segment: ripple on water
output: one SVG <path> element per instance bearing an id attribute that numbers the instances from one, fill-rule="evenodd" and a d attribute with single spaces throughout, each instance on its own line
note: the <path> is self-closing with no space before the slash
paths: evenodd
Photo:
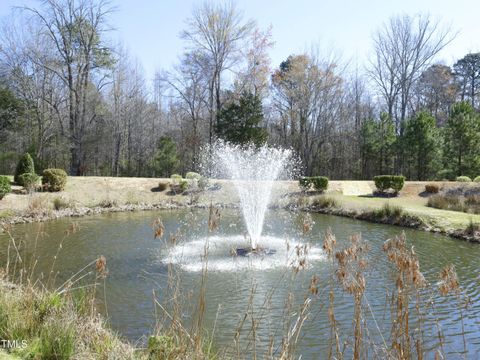
<path id="1" fill-rule="evenodd" d="M 202 270 L 205 264 L 204 253 L 208 251 L 208 267 L 209 271 L 228 272 L 246 270 L 267 270 L 281 268 L 298 266 L 302 259 L 306 259 L 305 266 L 311 266 L 315 262 L 321 261 L 325 259 L 325 255 L 323 251 L 320 247 L 305 243 L 298 242 L 270 236 L 265 236 L 261 238 L 260 245 L 266 248 L 276 250 L 274 254 L 262 256 L 258 255 L 248 256 L 231 256 L 232 250 L 241 247 L 245 247 L 246 241 L 243 236 L 214 236 L 196 239 L 171 247 L 162 254 L 162 262 L 168 264 L 174 264 L 186 271 L 198 272 Z"/>

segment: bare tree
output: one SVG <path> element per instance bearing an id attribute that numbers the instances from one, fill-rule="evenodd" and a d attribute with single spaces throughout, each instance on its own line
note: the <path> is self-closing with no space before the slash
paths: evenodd
<path id="1" fill-rule="evenodd" d="M 62 82 L 51 72 L 39 63 L 54 65 L 55 61 L 55 54 L 45 41 L 43 41 L 41 31 L 35 22 L 27 22 L 23 19 L 13 16 L 3 24 L 1 33 L 0 61 L 4 69 L 4 75 L 9 86 L 23 102 L 27 110 L 24 115 L 27 119 L 29 148 L 35 151 L 36 158 L 42 162 L 47 158 L 54 160 L 53 148 L 47 149 L 48 145 L 54 138 L 57 125 L 62 129 L 62 119 L 65 106 L 64 87 Z"/>
<path id="2" fill-rule="evenodd" d="M 442 126 L 446 120 L 457 95 L 458 89 L 452 70 L 449 66 L 438 64 L 434 64 L 427 68 L 421 75 L 416 84 L 414 93 L 412 94 L 413 108 L 415 112 L 426 110 L 437 119 L 437 125 Z"/>
<path id="3" fill-rule="evenodd" d="M 178 109 L 183 111 L 184 116 L 188 121 L 191 130 L 187 130 L 186 139 L 187 137 L 192 151 L 192 160 L 191 169 L 195 170 L 198 163 L 198 150 L 201 143 L 200 130 L 204 118 L 207 101 L 207 91 L 209 79 L 204 76 L 203 65 L 204 61 L 202 52 L 186 52 L 180 62 L 181 63 L 174 67 L 174 72 L 166 72 L 157 74 L 157 78 L 166 83 L 171 90 L 173 90 L 173 95 L 176 100 Z"/>
<path id="4" fill-rule="evenodd" d="M 187 22 L 188 29 L 182 32 L 181 37 L 187 41 L 187 48 L 188 52 L 197 53 L 201 53 L 203 61 L 202 67 L 204 72 L 208 77 L 208 98 L 209 120 L 209 143 L 213 141 L 214 122 L 222 104 L 221 93 L 222 95 L 222 75 L 224 71 L 232 68 L 239 60 L 241 52 L 241 44 L 247 37 L 254 26 L 254 21 L 243 22 L 242 14 L 236 8 L 232 3 L 220 4 L 222 3 L 204 2 L 202 5 L 194 10 L 192 16 Z"/>
<path id="5" fill-rule="evenodd" d="M 57 60 L 54 64 L 42 62 L 37 63 L 55 74 L 64 82 L 68 92 L 68 135 L 71 145 L 70 151 L 71 155 L 70 174 L 75 175 L 80 175 L 84 173 L 85 167 L 83 163 L 85 159 L 85 139 L 87 128 L 95 121 L 96 114 L 88 111 L 87 106 L 89 93 L 88 89 L 94 79 L 94 75 L 111 61 L 109 49 L 102 44 L 101 37 L 106 30 L 105 23 L 111 10 L 108 6 L 108 2 L 103 0 L 96 2 L 92 0 L 44 0 L 42 9 L 26 8 L 41 23 L 46 41 L 56 50 Z M 101 88 L 104 84 L 104 77 L 100 76 L 97 82 L 97 88 Z"/>
<path id="6" fill-rule="evenodd" d="M 402 15 L 393 17 L 377 31 L 374 37 L 374 48 L 375 54 L 370 64 L 368 71 L 385 102 L 389 116 L 395 120 L 397 133 L 401 129 L 400 124 L 406 119 L 412 89 L 416 81 L 423 71 L 440 51 L 455 38 L 449 28 L 441 28 L 438 21 L 434 21 L 427 15 L 420 15 L 414 16 Z"/>
<path id="7" fill-rule="evenodd" d="M 460 92 L 461 100 L 464 101 L 468 97 L 470 98 L 470 102 L 473 108 L 476 104 L 476 98 L 479 92 L 480 84 L 480 53 L 471 53 L 466 55 L 461 59 L 457 61 L 454 65 L 454 72 L 458 82 L 460 86 Z"/>
<path id="8" fill-rule="evenodd" d="M 327 143 L 335 122 L 338 110 L 343 98 L 342 80 L 335 71 L 336 66 L 334 62 L 320 59 L 316 56 L 302 55 L 289 56 L 272 75 L 273 102 L 279 117 L 279 128 L 285 141 L 283 145 L 291 146 L 297 151 L 304 163 L 308 172 L 312 172 L 322 154 L 318 151 Z"/>
<path id="9" fill-rule="evenodd" d="M 235 93 L 240 94 L 246 91 L 262 99 L 268 96 L 269 77 L 271 72 L 271 60 L 268 51 L 272 48 L 274 43 L 272 39 L 271 27 L 264 31 L 262 31 L 256 27 L 255 28 L 250 35 L 249 42 L 249 46 L 243 55 L 245 59 L 245 66 L 238 72 L 235 82 Z"/>

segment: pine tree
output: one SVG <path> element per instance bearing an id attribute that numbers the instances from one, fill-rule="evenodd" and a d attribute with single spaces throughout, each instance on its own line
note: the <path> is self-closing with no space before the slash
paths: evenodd
<path id="1" fill-rule="evenodd" d="M 471 105 L 465 102 L 461 102 L 454 105 L 452 109 L 444 131 L 444 167 L 453 171 L 457 177 L 464 175 L 474 177 L 480 172 L 480 118 Z"/>
<path id="2" fill-rule="evenodd" d="M 15 184 L 20 182 L 19 176 L 26 173 L 34 174 L 35 172 L 34 163 L 32 158 L 29 153 L 25 153 L 20 159 L 17 165 L 14 177 Z"/>
<path id="3" fill-rule="evenodd" d="M 233 102 L 226 107 L 220 112 L 216 132 L 219 137 L 229 142 L 236 144 L 243 144 L 252 143 L 258 146 L 264 144 L 267 139 L 267 130 L 261 126 L 263 119 L 263 113 L 261 101 L 258 96 L 256 96 L 251 93 L 243 93 L 237 103 Z"/>
<path id="4" fill-rule="evenodd" d="M 405 158 L 405 162 L 404 167 L 406 171 L 405 175 L 410 179 L 425 180 L 434 177 L 439 169 L 440 165 L 438 161 L 440 145 L 439 132 L 436 126 L 435 118 L 425 112 L 421 112 L 406 122 L 404 132 L 400 142 Z"/>

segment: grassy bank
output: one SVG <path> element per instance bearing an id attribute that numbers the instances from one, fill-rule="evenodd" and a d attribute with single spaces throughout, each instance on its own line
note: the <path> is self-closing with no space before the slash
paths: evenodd
<path id="1" fill-rule="evenodd" d="M 43 193 L 25 194 L 20 187 L 15 187 L 13 192 L 0 201 L 0 222 L 8 223 L 39 221 L 68 216 L 79 216 L 106 212 L 163 209 L 191 206 L 206 207 L 212 203 L 221 206 L 235 207 L 238 201 L 232 182 L 225 180 L 212 180 L 212 189 L 198 193 L 174 194 L 167 189 L 161 191 L 158 187 L 159 182 L 168 182 L 170 179 L 140 178 L 69 177 L 65 191 L 58 193 Z M 480 233 L 467 230 L 480 223 L 480 215 L 434 208 L 427 206 L 429 195 L 424 192 L 427 182 L 407 182 L 397 198 L 373 197 L 374 184 L 370 181 L 330 181 L 326 195 L 333 200 L 335 204 L 316 206 L 315 202 L 323 202 L 321 195 L 313 194 L 306 195 L 301 192 L 296 181 L 279 181 L 274 184 L 272 199 L 272 207 L 298 207 L 302 209 L 355 218 L 363 220 L 400 225 L 446 234 L 471 241 L 480 241 Z M 401 208 L 402 217 L 383 216 L 382 212 L 387 204 L 392 208 Z M 437 182 L 440 187 L 448 188 L 456 185 L 451 182 Z"/>
<path id="2" fill-rule="evenodd" d="M 136 350 L 130 345 L 121 341 L 114 333 L 106 328 L 103 319 L 91 312 L 88 298 L 82 298 L 71 292 L 63 293 L 56 291 L 51 292 L 34 286 L 12 284 L 4 280 L 0 280 L 0 338 L 16 341 L 8 350 L 11 354 L 4 353 L 4 358 L 41 359 L 67 359 L 71 358 L 86 359 L 105 359 L 109 358 L 122 359 L 134 359 Z"/>

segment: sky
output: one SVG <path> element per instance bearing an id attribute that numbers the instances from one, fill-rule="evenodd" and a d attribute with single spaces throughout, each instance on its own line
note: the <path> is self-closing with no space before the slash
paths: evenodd
<path id="1" fill-rule="evenodd" d="M 278 66 L 288 55 L 308 51 L 314 46 L 325 52 L 341 57 L 344 62 L 359 68 L 363 67 L 372 53 L 372 35 L 391 15 L 426 13 L 439 20 L 443 26 L 450 26 L 454 33 L 458 33 L 453 42 L 438 55 L 437 61 L 450 65 L 467 53 L 480 51 L 480 22 L 477 17 L 480 12 L 480 0 L 403 0 L 399 1 L 385 0 L 236 0 L 235 5 L 243 12 L 244 17 L 256 20 L 260 28 L 265 29 L 271 26 L 275 44 L 270 53 L 273 67 Z M 194 8 L 204 0 L 111 0 L 116 9 L 108 22 L 115 29 L 110 36 L 113 43 L 122 42 L 133 57 L 137 59 L 145 71 L 147 79 L 152 79 L 156 70 L 170 68 L 177 60 L 183 49 L 184 43 L 178 36 L 185 27 L 185 22 Z M 13 6 L 40 4 L 34 0 L 0 0 L 0 17 L 7 17 Z"/>

